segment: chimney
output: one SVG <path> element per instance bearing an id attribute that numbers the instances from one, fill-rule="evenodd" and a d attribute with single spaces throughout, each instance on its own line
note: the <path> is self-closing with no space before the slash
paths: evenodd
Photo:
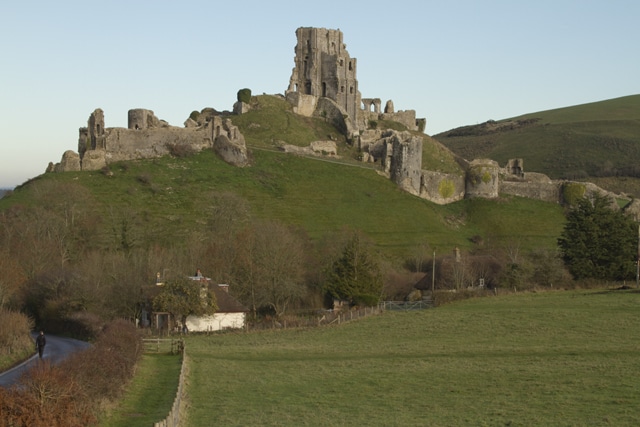
<path id="1" fill-rule="evenodd" d="M 220 289 L 221 289 L 227 293 L 229 292 L 229 285 L 227 284 L 219 284 Z"/>

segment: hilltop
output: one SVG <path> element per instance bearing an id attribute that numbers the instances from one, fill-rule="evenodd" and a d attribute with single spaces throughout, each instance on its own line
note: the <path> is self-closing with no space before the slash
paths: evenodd
<path id="1" fill-rule="evenodd" d="M 101 170 L 44 174 L 16 189 L 11 196 L 0 200 L 0 210 L 13 205 L 34 203 L 38 186 L 72 184 L 83 187 L 97 201 L 101 215 L 117 212 L 116 218 L 126 216 L 131 226 L 155 241 L 181 243 L 181 236 L 188 236 L 203 226 L 203 220 L 214 208 L 216 195 L 230 193 L 247 202 L 253 215 L 259 218 L 276 220 L 303 228 L 312 239 L 321 239 L 346 227 L 361 230 L 373 240 L 380 251 L 393 259 L 406 258 L 420 246 L 427 244 L 441 252 L 450 253 L 454 248 L 473 249 L 479 240 L 492 243 L 520 241 L 524 248 L 554 247 L 564 221 L 561 207 L 557 204 L 515 197 L 501 197 L 496 200 L 473 199 L 440 206 L 403 191 L 379 171 L 379 165 L 360 161 L 354 148 L 325 120 L 293 114 L 287 103 L 276 96 L 262 95 L 254 98 L 255 108 L 243 115 L 233 117 L 233 122 L 245 136 L 252 163 L 250 167 L 237 167 L 227 164 L 210 149 L 184 157 L 166 156 L 158 158 L 116 162 Z M 434 168 L 452 173 L 461 170 L 456 156 L 434 139 L 424 135 L 423 160 Z M 289 154 L 278 148 L 284 143 L 304 146 L 319 138 L 336 139 L 338 155 L 332 158 Z"/>
<path id="2" fill-rule="evenodd" d="M 513 158 L 523 158 L 526 170 L 540 172 L 556 179 L 588 180 L 616 192 L 624 191 L 639 197 L 640 188 L 635 179 L 640 176 L 640 118 L 640 95 L 634 95 L 614 99 L 526 114 L 516 117 L 457 128 L 432 136 L 462 158 L 490 158 L 502 164 Z"/>

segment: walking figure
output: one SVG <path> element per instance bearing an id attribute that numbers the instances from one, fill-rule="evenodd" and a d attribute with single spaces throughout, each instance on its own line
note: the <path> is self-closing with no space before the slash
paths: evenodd
<path id="1" fill-rule="evenodd" d="M 46 339 L 43 331 L 40 331 L 40 333 L 36 339 L 36 350 L 37 350 L 39 354 L 39 358 L 42 359 L 45 345 L 46 345 Z"/>

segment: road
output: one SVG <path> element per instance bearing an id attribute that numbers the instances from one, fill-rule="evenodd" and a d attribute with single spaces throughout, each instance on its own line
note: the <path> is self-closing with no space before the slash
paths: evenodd
<path id="1" fill-rule="evenodd" d="M 43 356 L 43 360 L 47 360 L 54 364 L 64 359 L 74 352 L 87 348 L 91 345 L 86 342 L 68 338 L 50 335 L 46 335 L 47 342 L 45 348 Z M 38 362 L 37 352 L 36 354 L 21 364 L 7 371 L 0 374 L 0 386 L 5 387 L 9 387 L 19 380 L 21 375 Z M 35 339 L 37 333 L 33 332 L 31 336 Z"/>

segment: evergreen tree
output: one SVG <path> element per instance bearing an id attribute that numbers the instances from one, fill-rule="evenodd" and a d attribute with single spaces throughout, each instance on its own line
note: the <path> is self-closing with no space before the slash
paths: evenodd
<path id="1" fill-rule="evenodd" d="M 586 198 L 580 199 L 575 207 L 567 214 L 567 221 L 562 234 L 558 241 L 564 262 L 575 279 L 590 278 L 609 280 L 619 280 L 630 279 L 635 276 L 635 270 L 634 261 L 637 257 L 638 233 L 638 225 L 629 217 L 620 211 L 611 208 L 611 199 L 601 196 L 595 196 L 592 201 Z"/>
<path id="2" fill-rule="evenodd" d="M 379 266 L 362 243 L 359 235 L 355 233 L 344 248 L 340 257 L 334 262 L 328 275 L 325 291 L 333 298 L 348 301 L 352 304 L 375 305 L 380 300 L 383 284 Z"/>

